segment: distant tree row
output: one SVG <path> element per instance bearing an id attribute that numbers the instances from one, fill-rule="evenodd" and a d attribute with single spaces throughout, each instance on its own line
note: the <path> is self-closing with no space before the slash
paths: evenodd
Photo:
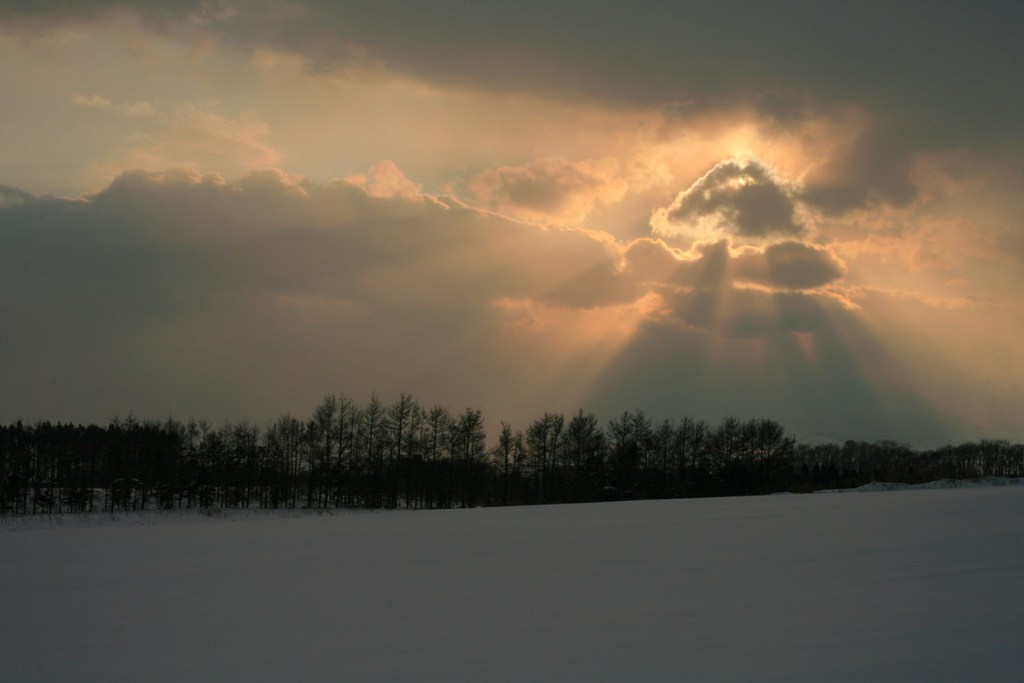
<path id="1" fill-rule="evenodd" d="M 468 409 L 458 415 L 441 406 L 426 409 L 405 393 L 390 406 L 373 397 L 363 406 L 344 396 L 327 396 L 307 421 L 285 416 L 262 427 L 244 421 L 215 427 L 205 421 L 114 419 L 107 427 L 44 423 L 0 426 L 0 513 L 21 514 L 222 507 L 299 508 L 441 508 L 748 494 L 850 487 L 876 480 L 915 483 L 944 478 L 1024 477 L 1024 445 L 987 440 L 921 452 L 891 441 L 812 445 L 797 444 L 776 421 L 726 418 L 716 425 L 690 418 L 654 422 L 642 411 L 627 412 L 603 426 L 593 414 L 546 413 L 521 431 L 501 422 L 496 441 L 489 449 L 481 410 Z"/>

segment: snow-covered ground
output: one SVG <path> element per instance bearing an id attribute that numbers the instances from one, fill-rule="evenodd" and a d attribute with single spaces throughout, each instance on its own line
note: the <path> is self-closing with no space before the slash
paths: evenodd
<path id="1" fill-rule="evenodd" d="M 983 477 L 974 479 L 944 479 L 917 484 L 910 484 L 895 482 L 882 482 L 874 481 L 858 487 L 846 489 L 831 489 L 816 491 L 817 493 L 879 492 L 884 491 L 931 490 L 957 488 L 979 488 L 999 486 L 1019 486 L 1024 485 L 1024 480 L 1019 478 L 1001 477 Z"/>
<path id="2" fill-rule="evenodd" d="M 158 515 L 37 525 L 6 522 L 0 526 L 0 680 L 546 681 L 813 680 L 1018 681 L 1024 673 L 1024 486 L 988 487 L 845 495 L 779 496 L 418 512 L 338 513 L 331 515 Z"/>

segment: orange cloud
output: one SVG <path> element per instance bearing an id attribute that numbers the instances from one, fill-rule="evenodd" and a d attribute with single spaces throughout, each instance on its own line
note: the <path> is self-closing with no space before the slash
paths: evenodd
<path id="1" fill-rule="evenodd" d="M 346 177 L 345 182 L 365 190 L 372 197 L 401 197 L 409 199 L 418 199 L 422 197 L 420 185 L 411 181 L 398 167 L 395 163 L 389 160 L 385 160 L 371 167 L 366 174 L 357 174 Z"/>
<path id="2" fill-rule="evenodd" d="M 578 226 L 583 225 L 596 208 L 616 205 L 629 193 L 643 192 L 653 187 L 667 184 L 672 176 L 663 165 L 638 155 L 626 163 L 610 158 L 573 162 L 561 157 L 540 158 L 522 166 L 503 166 L 481 172 L 469 181 L 468 190 L 483 204 L 505 214 L 539 222 Z"/>
<path id="3" fill-rule="evenodd" d="M 147 101 L 140 101 L 132 103 L 114 103 L 108 99 L 95 94 L 90 95 L 76 94 L 71 99 L 75 105 L 86 108 L 112 112 L 126 117 L 143 116 L 152 116 L 157 113 L 153 104 Z"/>

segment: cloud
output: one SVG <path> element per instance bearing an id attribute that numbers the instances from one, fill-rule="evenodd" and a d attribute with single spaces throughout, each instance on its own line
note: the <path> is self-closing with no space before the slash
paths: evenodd
<path id="1" fill-rule="evenodd" d="M 363 189 L 372 197 L 403 197 L 413 199 L 418 199 L 422 197 L 420 185 L 411 181 L 393 161 L 386 160 L 374 165 L 364 174 L 355 174 L 345 178 L 346 182 Z"/>
<path id="2" fill-rule="evenodd" d="M 51 379 L 39 382 L 10 363 L 0 370 L 6 407 L 22 396 L 57 397 L 65 384 L 89 402 L 89 387 L 106 387 L 110 396 L 142 395 L 131 383 L 146 381 L 194 398 L 235 383 L 253 396 L 345 387 L 350 379 L 431 374 L 461 382 L 460 402 L 478 386 L 523 386 L 532 365 L 561 380 L 634 333 L 665 343 L 659 362 L 687 367 L 720 353 L 726 366 L 777 343 L 780 351 L 851 364 L 832 378 L 839 393 L 854 373 L 869 374 L 841 346 L 853 329 L 883 309 L 893 312 L 876 334 L 894 344 L 933 345 L 936 326 L 917 336 L 899 333 L 909 306 L 869 306 L 851 293 L 873 287 L 946 297 L 950 280 L 960 282 L 956 300 L 1003 302 L 986 316 L 1013 315 L 1021 283 L 1020 134 L 1024 97 L 1011 78 L 1022 66 L 1020 7 L 1008 4 L 986 13 L 955 2 L 941 7 L 800 4 L 796 10 L 751 5 L 654 3 L 644 8 L 564 2 L 495 7 L 455 2 L 164 3 L 89 0 L 0 4 L 4 184 L 76 196 L 85 187 L 105 189 L 79 200 L 58 200 L 0 187 L 2 308 L 17 329 L 0 335 L 7 356 Z M 538 321 L 523 335 L 504 337 L 511 317 Z M 968 306 L 959 304 L 946 320 L 952 330 Z M 548 352 L 562 334 L 562 365 Z M 977 348 L 996 348 L 976 334 Z M 743 384 L 738 369 L 724 379 Z"/>
<path id="3" fill-rule="evenodd" d="M 618 204 L 629 195 L 633 196 L 669 182 L 672 176 L 665 167 L 657 161 L 638 155 L 624 163 L 612 158 L 571 161 L 562 157 L 544 157 L 519 166 L 504 166 L 479 172 L 468 183 L 468 190 L 481 204 L 504 214 L 538 222 L 577 226 L 584 225 L 596 209 Z"/>
<path id="4" fill-rule="evenodd" d="M 803 188 L 799 195 L 801 200 L 819 209 L 827 215 L 841 215 L 850 211 L 882 203 L 904 208 L 917 198 L 918 190 L 912 179 L 915 151 L 915 146 L 905 131 L 897 128 L 882 128 L 867 126 L 851 143 L 834 151 L 827 160 L 813 168 L 803 179 Z"/>
<path id="5" fill-rule="evenodd" d="M 134 16 L 144 28 L 167 34 L 177 24 L 184 21 L 203 22 L 226 14 L 228 3 L 217 0 L 45 0 L 40 2 L 17 2 L 0 4 L 0 31 L 19 31 L 38 34 L 73 25 L 97 22 L 120 14 Z"/>
<path id="6" fill-rule="evenodd" d="M 830 248 L 790 241 L 754 247 L 748 246 L 734 251 L 727 240 L 702 244 L 690 251 L 681 251 L 657 239 L 641 238 L 629 242 L 617 257 L 614 253 L 549 292 L 543 299 L 550 304 L 574 307 L 600 307 L 632 302 L 651 294 L 692 302 L 696 310 L 729 297 L 757 302 L 746 307 L 746 316 L 759 307 L 765 316 L 778 315 L 780 301 L 808 301 L 820 299 L 831 305 L 840 300 L 842 306 L 848 306 L 844 299 L 822 289 L 838 282 L 846 275 L 846 267 Z M 687 316 L 685 306 L 674 306 L 674 313 L 658 312 L 655 317 L 670 324 L 677 322 L 705 326 L 709 321 L 698 313 L 696 323 Z M 758 286 L 760 294 L 752 294 L 749 285 Z"/>
<path id="7" fill-rule="evenodd" d="M 415 187 L 393 163 L 383 161 L 361 178 L 321 184 L 293 180 L 274 170 L 250 173 L 230 183 L 215 175 L 202 176 L 190 170 L 160 173 L 134 172 L 122 174 L 107 189 L 77 206 L 87 224 L 106 225 L 102 234 L 121 233 L 126 241 L 172 245 L 197 250 L 222 267 L 212 269 L 236 277 L 244 288 L 332 293 L 379 305 L 400 297 L 410 303 L 461 288 L 471 277 L 489 277 L 493 286 L 515 296 L 539 296 L 565 278 L 609 257 L 609 246 L 579 231 L 549 230 L 443 202 L 415 192 Z M 403 289 L 400 274 L 424 277 L 414 290 Z M 487 293 L 476 297 L 461 295 L 464 302 L 488 300 Z"/>
<path id="8" fill-rule="evenodd" d="M 657 292 L 664 302 L 651 317 L 651 323 L 681 329 L 695 329 L 719 336 L 741 338 L 758 338 L 793 332 L 813 332 L 830 326 L 837 315 L 845 315 L 854 307 L 844 298 L 821 288 L 841 278 L 845 271 L 842 265 L 829 250 L 795 242 L 779 243 L 757 248 L 748 246 L 734 253 L 726 241 L 702 245 L 693 252 L 679 252 L 659 242 L 638 240 L 626 251 L 623 277 L 643 283 L 648 291 Z M 644 278 L 642 273 L 653 274 L 654 278 Z"/>
<path id="9" fill-rule="evenodd" d="M 465 394 L 470 377 L 481 377 L 525 391 L 522 377 L 531 363 L 544 365 L 552 381 L 575 368 L 571 355 L 605 339 L 623 343 L 638 323 L 748 337 L 813 327 L 823 295 L 744 291 L 735 284 L 756 250 L 733 255 L 724 241 L 689 254 L 647 237 L 624 244 L 585 230 L 541 227 L 424 194 L 393 163 L 383 162 L 360 178 L 315 184 L 271 170 L 250 173 L 235 181 L 190 170 L 124 173 L 98 194 L 74 200 L 30 196 L 10 189 L 0 212 L 0 230 L 6 246 L 0 258 L 0 315 L 19 322 L 0 342 L 0 351 L 10 362 L 2 378 L 17 402 L 0 405 L 4 415 L 48 405 L 58 377 L 69 404 L 95 391 L 123 402 L 121 410 L 165 412 L 163 400 L 214 416 L 223 414 L 224 382 L 239 387 L 266 385 L 272 394 L 238 403 L 241 414 L 261 415 L 282 396 L 306 400 L 311 386 L 330 391 L 353 382 L 356 390 L 395 387 L 430 393 L 430 382 L 458 384 Z M 760 254 L 781 269 L 805 273 L 824 251 L 786 257 L 785 248 Z M 758 275 L 769 286 L 801 285 L 796 274 L 781 276 L 765 267 Z M 502 331 L 526 312 L 542 323 L 510 338 Z M 710 318 L 709 301 L 731 302 L 727 319 Z M 554 345 L 553 329 L 564 348 L 557 363 L 537 340 Z M 46 367 L 53 380 L 34 381 L 32 371 Z M 771 314 L 782 311 L 782 328 L 772 327 Z M 414 386 L 402 386 L 400 378 L 418 378 Z"/>
<path id="10" fill-rule="evenodd" d="M 655 225 L 656 230 L 669 234 L 684 234 L 703 239 L 730 236 L 743 240 L 762 240 L 767 238 L 801 236 L 806 230 L 796 216 L 793 192 L 766 167 L 756 160 L 728 160 L 720 162 L 686 190 L 680 193 L 668 208 L 659 212 Z"/>
<path id="11" fill-rule="evenodd" d="M 849 307 L 839 298 L 806 292 L 769 292 L 753 289 L 734 287 L 698 288 L 681 290 L 668 297 L 666 302 L 674 324 L 682 324 L 718 336 L 746 339 L 756 339 L 797 332 L 816 332 L 829 327 L 837 315 L 848 315 Z"/>
<path id="12" fill-rule="evenodd" d="M 195 0 L 160 2 L 141 0 L 60 1 L 5 3 L 0 7 L 0 24 L 13 30 L 102 20 L 116 13 L 132 14 L 145 26 L 164 33 L 181 24 L 200 27 L 220 42 L 250 51 L 271 50 L 297 55 L 313 72 L 346 71 L 366 57 L 391 73 L 448 89 L 524 94 L 551 99 L 584 99 L 608 104 L 650 107 L 682 102 L 692 111 L 720 108 L 726 103 L 761 101 L 766 92 L 812 93 L 820 102 L 857 102 L 870 110 L 897 114 L 899 134 L 914 138 L 914 145 L 932 147 L 978 139 L 994 142 L 1013 136 L 1024 111 L 1024 99 L 1011 78 L 1024 68 L 1022 8 L 1015 3 L 997 3 L 980 12 L 962 3 L 943 3 L 940 14 L 926 3 L 908 3 L 896 9 L 860 3 L 843 6 L 802 1 L 793 8 L 730 2 L 687 5 L 659 1 L 639 12 L 624 5 L 565 0 L 556 3 L 528 0 L 500 10 L 453 0 L 413 5 L 395 0 L 238 3 Z M 761 106 L 782 121 L 800 115 L 788 103 L 768 101 Z"/>
<path id="13" fill-rule="evenodd" d="M 748 249 L 735 258 L 735 276 L 737 280 L 779 289 L 799 290 L 820 287 L 836 281 L 845 276 L 846 268 L 831 250 L 797 242 L 784 242 L 769 245 L 761 253 Z"/>
<path id="14" fill-rule="evenodd" d="M 647 407 L 667 416 L 749 413 L 801 420 L 805 430 L 821 415 L 828 433 L 844 437 L 894 427 L 919 405 L 887 354 L 867 326 L 876 312 L 900 322 L 911 309 L 929 331 L 955 322 L 962 309 L 922 310 L 868 295 L 852 306 L 838 284 L 846 269 L 829 247 L 788 240 L 734 248 L 726 239 L 684 251 L 651 237 L 622 244 L 585 230 L 542 227 L 424 194 L 393 163 L 381 163 L 358 182 L 313 183 L 267 169 L 232 181 L 191 170 L 124 173 L 98 194 L 75 200 L 31 196 L 5 187 L 0 205 L 0 317 L 11 322 L 0 339 L 1 417 L 104 420 L 118 412 L 260 419 L 310 405 L 324 392 L 406 392 L 455 405 L 477 400 L 490 416 L 521 421 L 544 409 Z M 942 425 L 920 408 L 918 425 Z M 970 308 L 984 330 L 984 306 Z M 960 377 L 926 386 L 963 386 Z"/>
<path id="15" fill-rule="evenodd" d="M 800 125 L 820 114 L 821 104 L 811 101 L 807 96 L 800 93 L 784 90 L 779 92 L 773 91 L 764 94 L 757 98 L 754 108 L 762 126 L 769 132 L 782 132 L 790 130 L 799 129 Z"/>
<path id="16" fill-rule="evenodd" d="M 966 104 L 949 98 L 949 78 L 969 86 L 971 95 L 982 102 L 1012 102 L 1019 114 L 1020 98 L 1000 91 L 1008 82 L 992 75 L 1012 73 L 1011 65 L 1020 65 L 1021 10 L 1008 4 L 980 14 L 956 3 L 944 4 L 940 17 L 923 4 L 911 3 L 896 10 L 860 4 L 839 8 L 801 1 L 796 9 L 729 3 L 686 5 L 656 3 L 639 12 L 630 7 L 570 0 L 554 3 L 531 0 L 500 10 L 447 0 L 420 7 L 392 1 L 337 3 L 309 1 L 285 19 L 269 12 L 249 9 L 248 21 L 260 24 L 259 40 L 304 55 L 323 67 L 322 46 L 307 39 L 311 33 L 321 33 L 339 44 L 353 40 L 370 46 L 392 70 L 434 83 L 497 92 L 525 91 L 549 96 L 601 98 L 619 104 L 626 101 L 654 104 L 687 101 L 704 104 L 785 87 L 800 91 L 814 90 L 826 97 L 898 102 L 903 107 L 947 123 L 970 117 Z M 701 64 L 700 68 L 679 69 L 678 64 Z M 402 12 L 403 22 L 394 22 L 395 12 Z M 990 111 L 974 115 L 1003 114 Z"/>
<path id="17" fill-rule="evenodd" d="M 321 27 L 311 32 L 301 53 L 304 68 L 313 75 L 324 76 L 339 75 L 343 76 L 376 74 L 382 76 L 387 74 L 386 66 L 369 47 L 353 40 L 341 38 L 326 28 Z"/>
<path id="18" fill-rule="evenodd" d="M 0 212 L 0 315 L 13 322 L 0 340 L 0 351 L 8 360 L 0 374 L 5 389 L 0 407 L 4 420 L 20 416 L 103 420 L 130 409 L 146 415 L 189 412 L 210 416 L 262 417 L 309 402 L 325 391 L 409 390 L 457 405 L 482 395 L 467 386 L 480 378 L 524 390 L 515 377 L 546 354 L 543 348 L 512 350 L 500 335 L 506 314 L 496 301 L 556 299 L 559 286 L 594 267 L 617 259 L 615 245 L 583 231 L 548 229 L 409 192 L 397 167 L 384 163 L 371 173 L 390 191 L 343 181 L 321 184 L 297 181 L 275 171 L 254 172 L 234 181 L 190 171 L 124 173 L 100 193 L 76 200 L 29 196 L 10 190 Z"/>
<path id="19" fill-rule="evenodd" d="M 983 155 L 967 150 L 959 150 L 942 155 L 932 155 L 919 160 L 914 170 L 915 181 L 921 188 L 922 200 L 915 209 L 915 215 L 921 227 L 917 231 L 921 244 L 912 249 L 921 267 L 945 267 L 975 260 L 992 264 L 999 262 L 1010 265 L 1018 275 L 1024 262 L 1024 196 L 1021 191 L 1021 181 L 1024 176 L 1024 149 L 1005 150 L 997 156 Z M 994 272 L 991 265 L 971 270 Z"/>
<path id="20" fill-rule="evenodd" d="M 115 103 L 105 98 L 95 94 L 89 95 L 77 94 L 72 96 L 72 102 L 76 105 L 85 108 L 112 112 L 126 117 L 145 116 L 155 116 L 156 111 L 152 103 L 145 101 L 140 101 L 132 103 Z"/>
<path id="21" fill-rule="evenodd" d="M 527 165 L 515 167 L 505 166 L 480 173 L 470 183 L 470 188 L 479 199 L 501 210 L 522 210 L 536 216 L 555 215 L 565 212 L 568 204 L 577 203 L 580 195 L 592 195 L 593 191 L 603 186 L 606 180 L 582 165 L 572 163 L 564 159 L 553 158 L 534 161 Z M 584 202 L 593 201 L 591 196 L 583 197 Z"/>
<path id="22" fill-rule="evenodd" d="M 639 307 L 643 327 L 671 329 L 682 335 L 703 334 L 715 339 L 771 340 L 797 333 L 814 335 L 834 332 L 835 326 L 856 325 L 856 307 L 838 288 L 832 289 L 845 274 L 845 268 L 830 249 L 796 242 L 776 243 L 759 247 L 745 247 L 734 252 L 726 240 L 704 244 L 686 253 L 657 240 L 638 238 L 625 247 L 617 264 L 608 258 L 538 300 L 546 305 L 604 310 L 628 303 Z"/>
<path id="23" fill-rule="evenodd" d="M 12 207 L 33 199 L 32 195 L 17 188 L 4 185 L 0 185 L 0 209 Z"/>
<path id="24" fill-rule="evenodd" d="M 1016 260 L 1020 264 L 1024 264 L 1024 226 L 1017 226 L 1016 229 L 1008 230 L 1001 235 L 997 242 L 1004 248 L 1006 253 Z"/>

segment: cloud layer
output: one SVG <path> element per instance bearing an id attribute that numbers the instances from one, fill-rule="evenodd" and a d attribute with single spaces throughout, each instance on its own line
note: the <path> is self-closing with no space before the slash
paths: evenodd
<path id="1" fill-rule="evenodd" d="M 1014 4 L 904 3 L 897 7 L 851 3 L 644 3 L 643 7 L 576 0 L 496 6 L 449 0 L 426 4 L 373 0 L 279 2 L 90 0 L 0 4 L 0 312 L 8 322 L 0 339 L 0 418 L 100 419 L 125 411 L 256 418 L 307 409 L 322 392 L 409 391 L 454 405 L 479 400 L 494 418 L 520 420 L 544 409 L 645 407 L 660 415 L 753 412 L 797 421 L 818 436 L 896 435 L 897 426 L 989 436 L 1020 433 L 1008 406 L 1024 401 L 1024 369 L 1013 341 L 1022 335 L 1024 93 L 1013 78 L 1024 68 L 1024 10 Z"/>
<path id="2" fill-rule="evenodd" d="M 840 278 L 843 268 L 828 251 L 792 241 L 733 254 L 724 242 L 687 254 L 656 240 L 640 239 L 623 246 L 599 234 L 514 221 L 418 192 L 393 164 L 384 164 L 359 178 L 318 185 L 270 172 L 252 173 L 234 182 L 184 171 L 123 174 L 101 193 L 82 199 L 37 198 L 10 190 L 0 214 L 0 230 L 8 247 L 2 255 L 2 314 L 20 323 L 4 338 L 2 352 L 9 360 L 6 385 L 20 388 L 2 409 L 12 414 L 40 403 L 55 386 L 32 375 L 42 367 L 60 377 L 68 397 L 106 386 L 111 397 L 135 379 L 155 385 L 126 392 L 123 400 L 137 409 L 154 405 L 153 395 L 177 395 L 174 406 L 199 397 L 215 378 L 254 370 L 252 381 L 296 367 L 303 383 L 320 364 L 339 385 L 347 376 L 359 387 L 402 390 L 396 374 L 412 383 L 427 370 L 461 375 L 494 363 L 515 366 L 515 358 L 502 358 L 501 333 L 526 309 L 541 327 L 631 310 L 631 325 L 652 325 L 705 334 L 758 338 L 817 327 L 823 305 L 836 313 L 835 299 L 814 289 Z M 426 349 L 461 349 L 468 334 L 480 344 L 459 358 L 470 370 L 440 364 Z M 266 382 L 268 392 L 294 396 L 300 389 L 281 376 Z M 510 393 L 523 393 L 523 381 L 504 375 Z M 190 367 L 165 367 L 167 349 Z M 389 347 L 402 361 L 374 352 Z M 184 376 L 196 382 L 194 390 L 179 384 Z M 602 341 L 582 339 L 582 347 Z M 742 289 L 745 282 L 764 289 Z"/>
<path id="3" fill-rule="evenodd" d="M 809 425 L 822 407 L 839 410 L 829 392 L 849 390 L 860 420 L 894 430 L 913 405 L 915 428 L 938 430 L 942 419 L 907 388 L 908 375 L 870 329 L 873 307 L 887 312 L 920 300 L 852 296 L 843 284 L 848 269 L 832 248 L 786 238 L 737 248 L 724 239 L 683 251 L 653 237 L 619 243 L 602 233 L 544 227 L 469 207 L 455 199 L 424 194 L 392 163 L 382 163 L 362 176 L 320 185 L 265 170 L 232 181 L 188 171 L 124 173 L 100 193 L 81 199 L 39 198 L 8 188 L 0 211 L 0 231 L 7 246 L 0 258 L 0 315 L 17 322 L 2 339 L 5 418 L 62 414 L 99 421 L 110 416 L 81 409 L 154 414 L 192 412 L 218 417 L 270 417 L 339 387 L 357 393 L 411 391 L 457 404 L 473 396 L 504 418 L 527 420 L 540 404 L 563 410 L 590 403 L 613 411 L 604 390 L 635 399 L 638 382 L 648 381 L 647 408 L 713 417 L 707 406 L 769 406 L 774 382 L 790 383 L 772 409 Z M 656 380 L 648 373 L 656 366 L 680 368 Z M 688 389 L 679 395 L 666 377 L 684 378 Z M 651 367 L 637 367 L 637 354 L 650 352 Z M 834 414 L 823 422 L 837 428 L 842 420 Z M 738 177 L 728 164 L 724 182 Z"/>

